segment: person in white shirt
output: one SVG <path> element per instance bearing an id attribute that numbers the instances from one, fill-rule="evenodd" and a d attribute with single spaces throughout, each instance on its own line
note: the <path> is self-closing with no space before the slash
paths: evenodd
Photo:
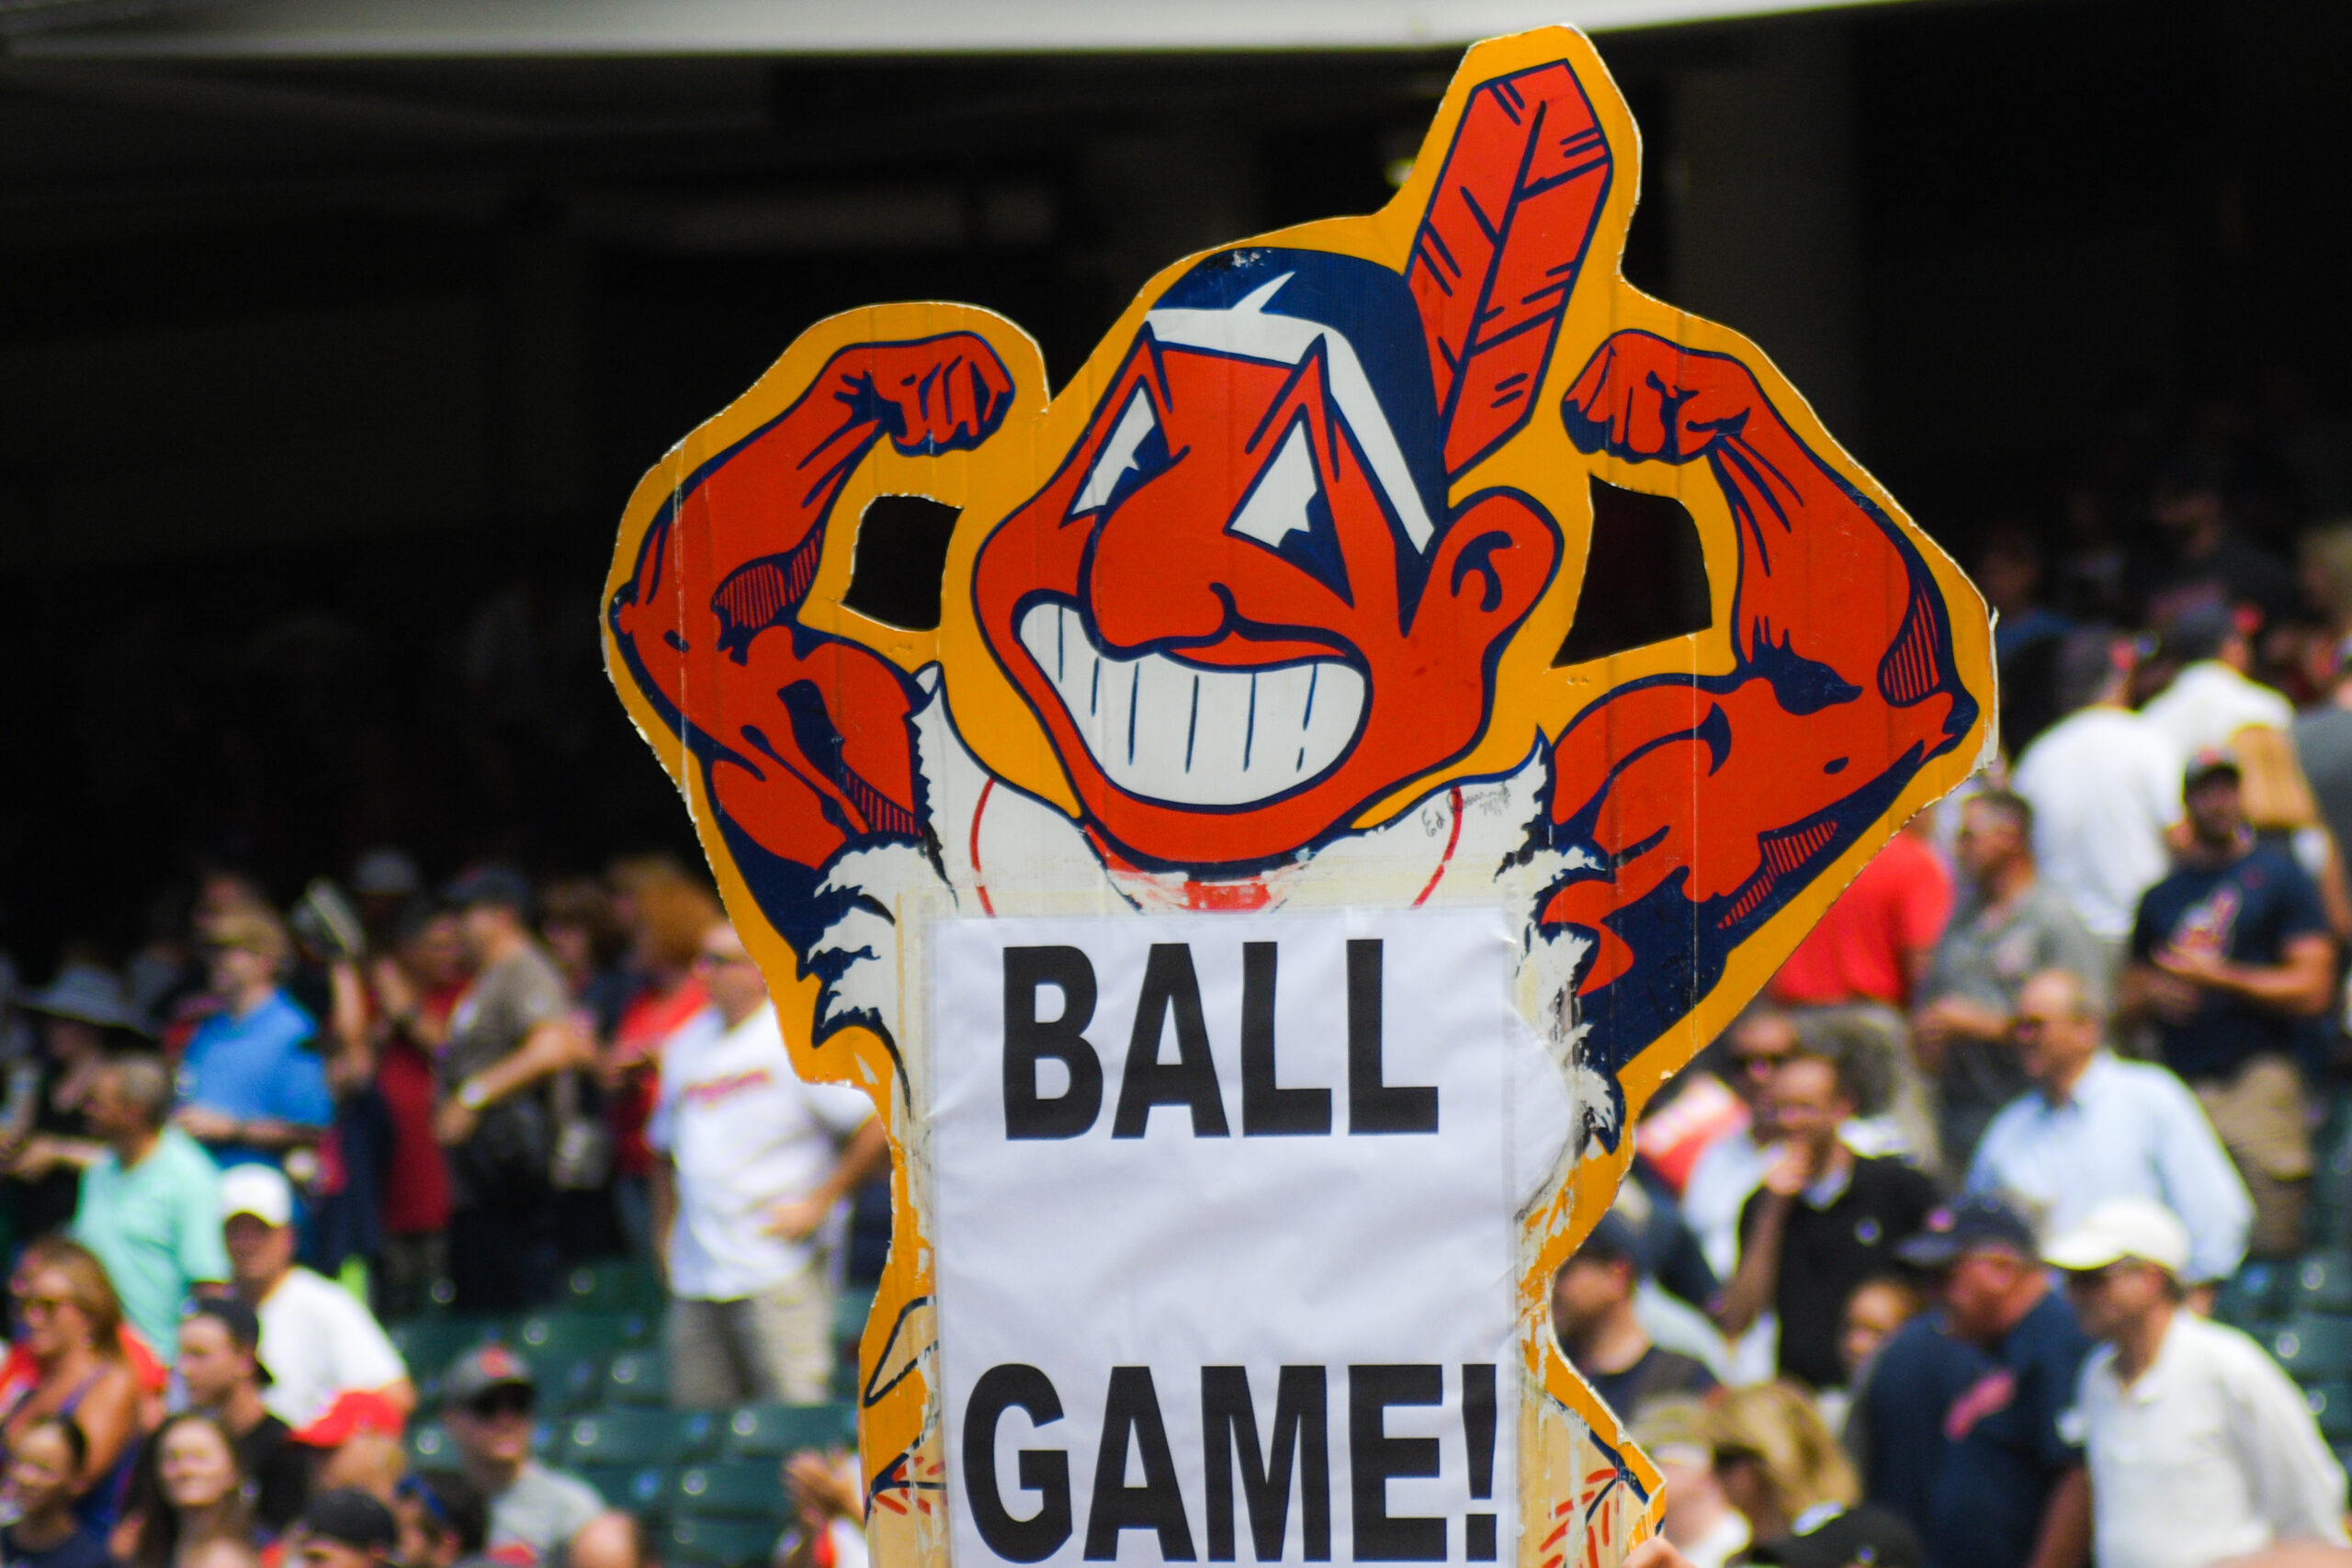
<path id="1" fill-rule="evenodd" d="M 672 1403 L 682 1408 L 712 1408 L 755 1400 L 814 1404 L 827 1398 L 832 1364 L 832 1292 L 828 1265 L 850 1193 L 888 1158 L 887 1136 L 865 1095 L 849 1087 L 805 1084 L 793 1068 L 763 976 L 732 927 L 721 922 L 706 933 L 695 961 L 715 1005 L 666 1043 L 648 1138 L 660 1158 L 653 1174 L 654 1224 L 672 1296 L 666 1328 Z"/>
<path id="2" fill-rule="evenodd" d="M 2297 1389 L 2258 1345 L 2243 1334 L 2183 1310 L 2181 1279 L 2188 1258 L 2188 1234 L 2170 1211 L 2146 1198 L 2124 1198 L 2102 1205 L 2044 1247 L 2044 1259 L 2065 1273 L 2067 1294 L 2085 1330 L 2104 1343 L 2084 1367 L 2077 1402 L 2088 1456 L 2097 1568 L 2197 1568 L 2278 1545 L 2301 1542 L 2345 1547 L 2346 1479 Z"/>
<path id="3" fill-rule="evenodd" d="M 2165 833 L 2182 819 L 2181 781 L 2186 757 L 2162 729 L 2123 705 L 2132 659 L 2131 641 L 2105 629 L 2070 635 L 2060 651 L 2055 678 L 2057 701 L 2067 715 L 2028 746 L 2014 770 L 2011 788 L 2033 808 L 2033 851 L 2041 878 L 2067 899 L 2087 930 L 2117 957 L 2129 935 L 2140 897 L 2170 869 Z"/>
<path id="4" fill-rule="evenodd" d="M 268 1410 L 297 1429 L 306 1426 L 347 1391 L 379 1393 L 403 1414 L 414 1408 L 415 1392 L 400 1355 L 367 1307 L 343 1287 L 293 1262 L 292 1192 L 285 1176 L 273 1166 L 246 1164 L 232 1167 L 221 1178 L 223 1235 L 236 1294 L 254 1310 L 260 1327 L 258 1356 L 273 1375 L 263 1399 Z"/>
<path id="5" fill-rule="evenodd" d="M 2163 653 L 2182 662 L 2169 685 L 2142 706 L 2142 717 L 2170 740 L 2181 757 L 2189 757 L 2204 750 L 2227 748 L 2239 729 L 2257 726 L 2290 730 L 2294 716 L 2292 705 L 2283 694 L 2249 678 L 2254 660 L 2253 644 L 2233 611 L 2222 605 L 2203 605 L 2181 614 L 2165 632 Z"/>
<path id="6" fill-rule="evenodd" d="M 2161 1202 L 2184 1221 L 2190 1240 L 2184 1279 L 2196 1285 L 2220 1280 L 2235 1271 L 2245 1254 L 2254 1212 L 2247 1191 L 2193 1093 L 2173 1073 L 2159 1065 L 2120 1060 L 2101 1047 L 2106 1025 L 2082 977 L 2054 968 L 2033 976 L 2020 989 L 2014 1029 L 2023 1067 L 2037 1087 L 1998 1112 L 1979 1145 L 1966 1182 L 1968 1190 L 2008 1201 L 2045 1235 L 2073 1229 L 2106 1201 L 2135 1196 Z"/>

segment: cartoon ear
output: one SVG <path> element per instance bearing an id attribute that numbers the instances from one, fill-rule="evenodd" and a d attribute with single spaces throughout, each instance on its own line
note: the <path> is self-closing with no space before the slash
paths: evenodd
<path id="1" fill-rule="evenodd" d="M 1556 62 L 1483 83 L 1470 94 L 1415 241 L 1407 276 L 1420 313 L 1435 382 L 1447 477 L 1453 479 L 1496 448 L 1526 423 L 1575 280 L 1582 268 L 1613 173 L 1613 156 L 1590 102 L 1567 62 Z"/>

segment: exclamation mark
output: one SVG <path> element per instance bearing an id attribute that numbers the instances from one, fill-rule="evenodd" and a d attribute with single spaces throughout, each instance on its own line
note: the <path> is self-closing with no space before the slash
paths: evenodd
<path id="1" fill-rule="evenodd" d="M 1492 1501 L 1498 1413 L 1496 1365 L 1488 1363 L 1463 1365 L 1463 1412 L 1471 1498 L 1477 1501 Z M 1465 1559 L 1470 1562 L 1494 1562 L 1498 1560 L 1498 1517 L 1493 1512 L 1473 1512 L 1465 1515 Z"/>

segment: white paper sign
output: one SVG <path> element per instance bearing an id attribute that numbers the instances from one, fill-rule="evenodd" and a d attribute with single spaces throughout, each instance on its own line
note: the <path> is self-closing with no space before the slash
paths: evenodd
<path id="1" fill-rule="evenodd" d="M 1514 1100 L 1560 1100 L 1556 1069 L 1530 1044 L 1510 1004 L 1512 948 L 1500 911 L 1470 909 L 1069 920 L 954 920 L 934 927 L 933 1156 L 952 1550 L 957 1563 L 1126 1562 L 1498 1562 L 1515 1555 L 1517 1191 Z"/>

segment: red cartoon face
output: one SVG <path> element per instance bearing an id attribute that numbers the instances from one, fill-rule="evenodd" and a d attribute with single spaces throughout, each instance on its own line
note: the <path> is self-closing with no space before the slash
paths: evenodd
<path id="1" fill-rule="evenodd" d="M 1261 863 L 1316 841 L 1378 797 L 1464 753 L 1485 728 L 1495 657 L 1552 578 L 1561 549 L 1552 520 L 1523 496 L 1489 491 L 1447 515 L 1429 431 L 1426 363 L 1360 347 L 1340 326 L 1279 311 L 1297 253 L 1256 253 L 1247 297 L 1218 309 L 1168 307 L 1153 311 L 1072 455 L 1045 488 L 985 540 L 974 580 L 981 626 L 994 653 L 1046 726 L 1089 818 L 1124 851 L 1146 861 Z M 1409 314 L 1399 323 L 1419 357 L 1419 329 Z"/>

